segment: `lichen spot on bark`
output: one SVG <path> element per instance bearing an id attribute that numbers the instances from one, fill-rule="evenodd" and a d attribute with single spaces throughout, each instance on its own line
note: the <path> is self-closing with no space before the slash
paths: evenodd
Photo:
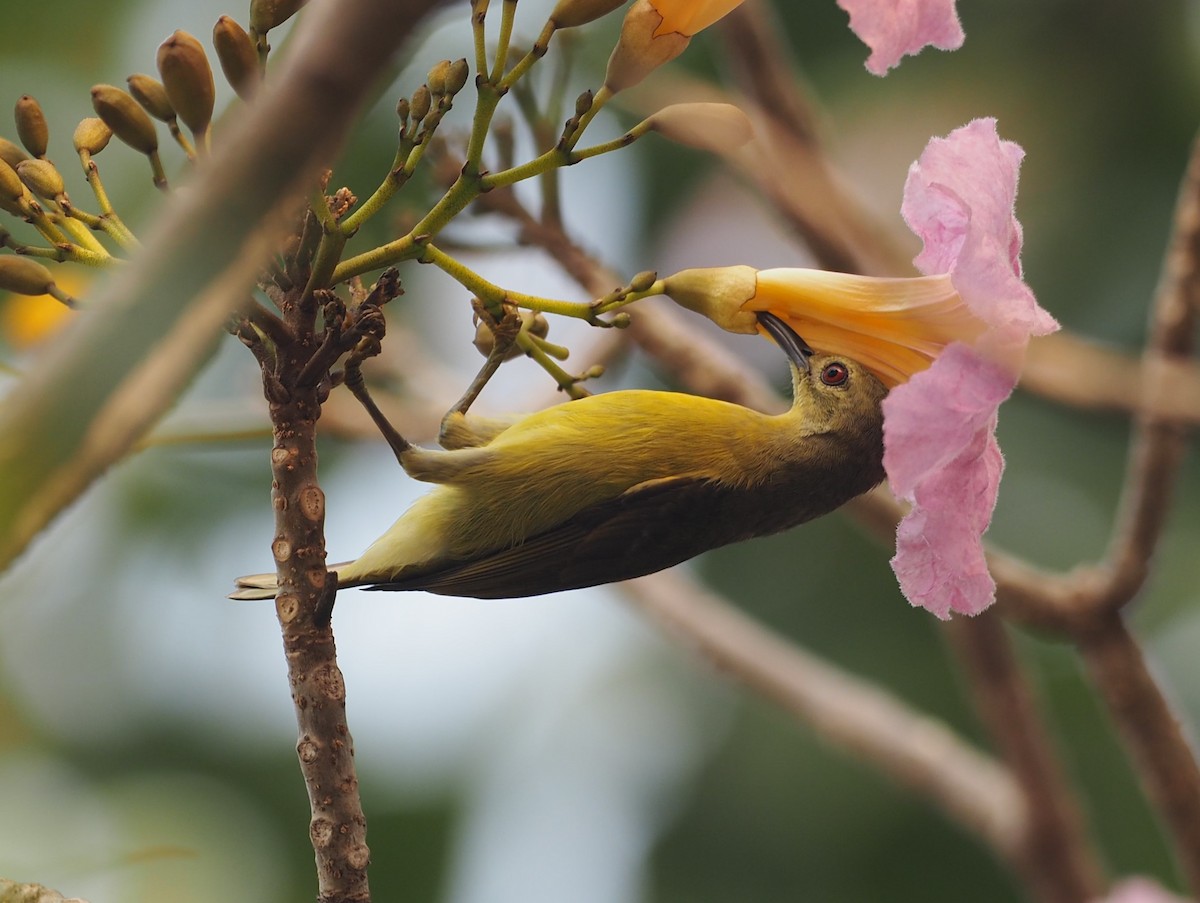
<path id="1" fill-rule="evenodd" d="M 319 817 L 312 820 L 310 827 L 310 833 L 314 847 L 321 848 L 327 847 L 333 840 L 335 833 L 335 825 L 328 819 Z"/>
<path id="2" fill-rule="evenodd" d="M 297 752 L 299 760 L 303 763 L 309 764 L 317 760 L 319 753 L 319 747 L 312 739 L 306 736 L 297 744 Z"/>
<path id="3" fill-rule="evenodd" d="M 298 499 L 299 508 L 304 517 L 312 522 L 317 522 L 323 518 L 325 511 L 325 501 L 323 492 L 318 486 L 310 485 L 305 487 L 299 492 Z"/>
<path id="4" fill-rule="evenodd" d="M 279 621 L 283 624 L 289 624 L 296 618 L 299 612 L 299 598 L 294 594 L 289 593 L 279 594 L 276 598 L 276 608 Z"/>

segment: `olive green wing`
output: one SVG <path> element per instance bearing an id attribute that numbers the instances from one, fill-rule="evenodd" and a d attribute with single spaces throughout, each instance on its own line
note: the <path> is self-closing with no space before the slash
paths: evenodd
<path id="1" fill-rule="evenodd" d="M 414 575 L 398 581 L 368 587 L 377 590 L 422 590 L 439 594 L 487 598 L 523 597 L 620 581 L 666 568 L 715 547 L 756 535 L 742 526 L 747 519 L 731 517 L 747 502 L 747 492 L 724 486 L 704 477 L 671 477 L 641 483 L 616 498 L 583 510 L 567 521 L 516 546 Z"/>

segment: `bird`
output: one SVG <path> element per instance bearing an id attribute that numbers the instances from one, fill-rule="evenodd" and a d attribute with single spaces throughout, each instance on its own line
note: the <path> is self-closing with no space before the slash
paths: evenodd
<path id="1" fill-rule="evenodd" d="M 659 571 L 720 546 L 782 531 L 827 513 L 883 481 L 882 401 L 888 390 L 868 369 L 850 358 L 816 353 L 778 317 L 763 311 L 759 323 L 790 358 L 794 402 L 785 413 L 769 415 L 738 404 L 676 392 L 632 389 L 603 393 L 565 402 L 509 422 L 450 415 L 443 432 L 443 450 L 412 446 L 393 432 L 398 459 L 411 478 L 436 484 L 355 560 L 331 566 L 339 589 L 352 586 L 489 599 L 525 597 L 615 582 Z M 268 599 L 277 593 L 274 573 L 238 577 L 232 599 Z"/>

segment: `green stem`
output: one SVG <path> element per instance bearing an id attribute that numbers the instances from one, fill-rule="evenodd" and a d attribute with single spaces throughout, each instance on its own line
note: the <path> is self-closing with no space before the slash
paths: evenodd
<path id="1" fill-rule="evenodd" d="M 531 49 L 513 68 L 497 82 L 497 87 L 502 91 L 507 91 L 528 72 L 531 67 L 547 52 L 549 44 L 556 29 L 553 21 L 548 21 Z"/>
<path id="2" fill-rule="evenodd" d="M 516 0 L 503 0 L 500 30 L 497 45 L 496 56 L 489 79 L 490 83 L 494 85 L 499 82 L 506 66 L 511 39 L 517 4 Z"/>
<path id="3" fill-rule="evenodd" d="M 109 256 L 109 252 L 95 237 L 90 230 L 89 225 L 83 222 L 81 218 L 75 218 L 69 214 L 74 209 L 68 204 L 64 211 L 66 215 L 58 214 L 51 217 L 52 222 L 68 234 L 75 244 L 85 249 L 98 254 Z"/>
<path id="4" fill-rule="evenodd" d="M 460 261 L 430 243 L 426 243 L 420 256 L 421 262 L 433 264 L 473 293 L 490 309 L 497 310 L 502 304 L 507 303 L 526 309 L 582 319 L 595 323 L 595 313 L 591 304 L 584 302 L 571 302 L 530 295 L 505 289 L 483 278 Z"/>
<path id="5" fill-rule="evenodd" d="M 541 348 L 535 343 L 529 334 L 523 332 L 517 335 L 517 343 L 519 347 L 554 379 L 560 389 L 573 399 L 583 398 L 591 394 L 579 385 L 580 380 L 563 369 Z"/>
<path id="6" fill-rule="evenodd" d="M 475 68 L 477 73 L 482 74 L 486 73 L 488 69 L 486 50 L 486 41 L 485 24 L 488 0 L 477 0 L 472 11 L 472 27 L 475 56 Z"/>
<path id="7" fill-rule="evenodd" d="M 367 200 L 340 223 L 339 229 L 347 238 L 355 234 L 362 224 L 381 209 L 407 181 L 412 171 L 409 166 L 411 153 L 413 149 L 407 139 L 402 139 L 393 161 L 390 171 L 376 190 Z M 414 168 L 419 157 L 411 161 Z"/>

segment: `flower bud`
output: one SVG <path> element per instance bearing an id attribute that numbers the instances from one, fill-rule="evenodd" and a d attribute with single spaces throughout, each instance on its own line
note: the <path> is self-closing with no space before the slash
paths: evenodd
<path id="1" fill-rule="evenodd" d="M 529 333 L 540 338 L 544 338 L 548 335 L 549 324 L 544 315 L 539 312 L 523 310 L 518 313 L 522 321 L 522 328 Z M 491 328 L 480 319 L 476 324 L 476 334 L 472 343 L 481 354 L 486 357 L 490 354 L 495 344 L 495 336 Z M 524 352 L 514 341 L 504 356 L 505 361 L 521 356 Z"/>
<path id="2" fill-rule="evenodd" d="M 447 78 L 447 93 L 452 96 L 461 91 L 466 84 L 469 77 L 469 65 L 464 57 L 450 63 L 450 69 Z"/>
<path id="3" fill-rule="evenodd" d="M 635 292 L 644 292 L 649 290 L 653 285 L 657 279 L 657 275 L 656 271 L 649 270 L 640 272 L 633 277 L 629 283 L 630 289 Z"/>
<path id="4" fill-rule="evenodd" d="M 65 186 L 61 175 L 51 162 L 44 159 L 30 159 L 19 164 L 16 171 L 22 182 L 32 190 L 37 195 L 48 200 L 52 200 L 64 194 Z"/>
<path id="5" fill-rule="evenodd" d="M 449 60 L 442 60 L 433 66 L 427 75 L 427 84 L 432 95 L 436 97 L 447 93 L 447 81 L 451 64 Z"/>
<path id="6" fill-rule="evenodd" d="M 753 128 L 749 119 L 743 111 L 731 104 L 695 102 L 670 105 L 660 110 L 646 120 L 647 127 L 680 144 L 702 150 L 718 153 L 732 150 L 745 144 L 753 137 Z"/>
<path id="7" fill-rule="evenodd" d="M 130 93 L 145 110 L 156 119 L 168 123 L 177 120 L 176 112 L 169 99 L 162 83 L 148 75 L 142 74 L 135 74 L 126 78 Z"/>
<path id="8" fill-rule="evenodd" d="M 16 165 L 24 160 L 29 158 L 29 155 L 17 145 L 7 139 L 0 137 L 0 159 L 7 163 L 10 167 L 15 168 Z"/>
<path id="9" fill-rule="evenodd" d="M 427 85 L 422 85 L 415 90 L 412 96 L 410 104 L 411 115 L 414 121 L 420 122 L 428 113 L 430 109 L 432 100 L 431 91 Z"/>
<path id="10" fill-rule="evenodd" d="M 250 29 L 262 35 L 281 24 L 293 16 L 306 0 L 251 0 L 249 19 Z"/>
<path id="11" fill-rule="evenodd" d="M 213 30 L 213 44 L 224 76 L 237 95 L 244 100 L 248 99 L 260 84 L 262 75 L 255 47 L 247 32 L 231 16 L 223 15 L 218 20 Z"/>
<path id="12" fill-rule="evenodd" d="M 396 109 L 396 114 L 400 121 L 402 130 L 406 127 L 408 123 L 410 114 L 410 104 L 409 99 L 405 97 L 401 97 L 397 102 Z"/>
<path id="13" fill-rule="evenodd" d="M 0 200 L 11 204 L 16 202 L 26 194 L 27 189 L 17 173 L 15 168 L 0 158 Z"/>
<path id="14" fill-rule="evenodd" d="M 757 314 L 750 310 L 743 310 L 743 305 L 757 294 L 757 271 L 752 267 L 740 265 L 720 268 L 700 268 L 681 271 L 663 280 L 665 292 L 672 300 L 684 307 L 706 316 L 719 326 L 731 332 L 753 334 L 758 330 Z"/>
<path id="15" fill-rule="evenodd" d="M 0 289 L 20 294 L 35 296 L 49 293 L 54 285 L 53 275 L 44 265 L 27 257 L 8 254 L 0 255 Z"/>
<path id="16" fill-rule="evenodd" d="M 575 105 L 575 115 L 577 118 L 583 116 L 590 110 L 594 103 L 594 93 L 589 89 L 583 92 L 577 97 Z"/>
<path id="17" fill-rule="evenodd" d="M 146 111 L 128 94 L 115 86 L 100 84 L 91 88 L 92 104 L 97 114 L 112 130 L 119 139 L 141 153 L 148 155 L 157 151 L 158 141 L 154 125 Z"/>
<path id="18" fill-rule="evenodd" d="M 100 153 L 107 145 L 113 134 L 112 130 L 100 118 L 90 117 L 82 120 L 75 129 L 73 137 L 74 146 L 77 153 L 87 152 L 92 155 Z"/>
<path id="19" fill-rule="evenodd" d="M 14 111 L 18 136 L 21 142 L 33 157 L 42 157 L 46 154 L 48 143 L 48 128 L 44 114 L 37 100 L 29 95 L 23 95 L 18 100 Z"/>
<path id="20" fill-rule="evenodd" d="M 650 72 L 681 54 L 690 42 L 690 37 L 676 32 L 656 34 L 664 18 L 649 0 L 637 0 L 626 15 L 618 43 L 609 59 L 604 85 L 613 94 L 640 83 Z"/>
<path id="21" fill-rule="evenodd" d="M 627 0 L 559 0 L 549 17 L 550 21 L 559 29 L 575 27 L 591 22 L 615 10 L 624 4 Z"/>
<path id="22" fill-rule="evenodd" d="M 179 29 L 158 47 L 157 64 L 167 95 L 179 118 L 196 135 L 206 133 L 211 122 L 215 101 L 215 86 L 211 68 L 202 45 L 195 37 Z"/>

